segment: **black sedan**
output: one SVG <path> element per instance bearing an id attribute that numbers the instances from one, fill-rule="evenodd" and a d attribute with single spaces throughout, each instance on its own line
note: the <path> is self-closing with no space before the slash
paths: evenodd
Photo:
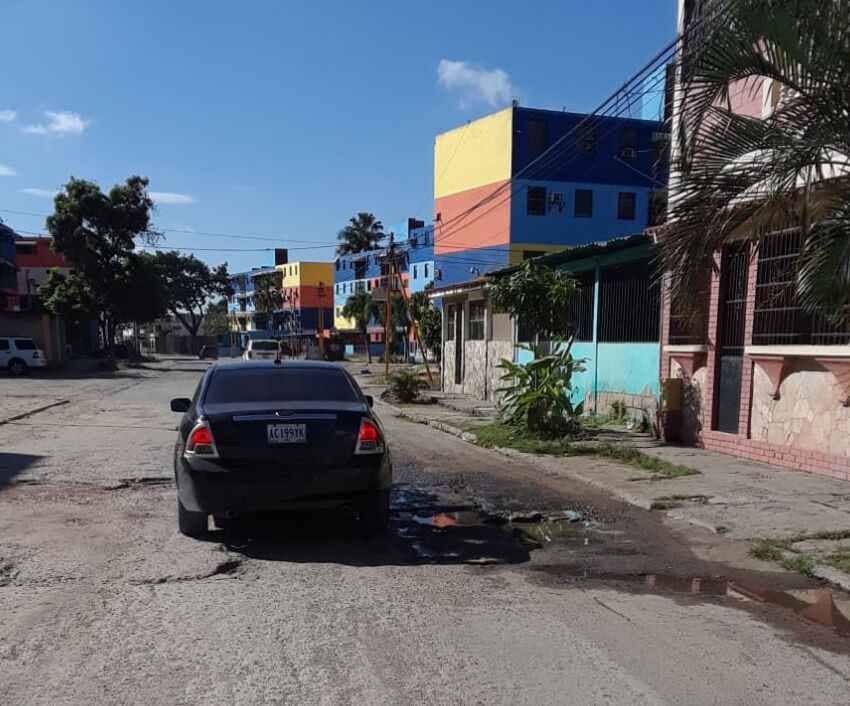
<path id="1" fill-rule="evenodd" d="M 389 491 L 392 481 L 392 467 L 381 424 L 372 410 L 372 398 L 364 395 L 351 375 L 341 366 L 325 362 L 280 360 L 213 364 L 204 374 L 193 397 L 171 400 L 171 411 L 184 413 L 175 450 L 175 470 L 178 493 L 178 520 L 180 532 L 190 536 L 203 536 L 211 513 L 218 521 L 239 513 L 302 507 L 354 506 L 366 527 L 375 532 L 387 526 L 389 515 Z"/>

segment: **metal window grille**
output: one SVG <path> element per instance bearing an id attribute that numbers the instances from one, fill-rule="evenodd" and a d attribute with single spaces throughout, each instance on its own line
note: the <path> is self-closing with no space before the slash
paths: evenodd
<path id="1" fill-rule="evenodd" d="M 797 344 L 834 345 L 850 344 L 850 323 L 840 327 L 835 326 L 822 313 L 805 311 L 800 305 L 797 298 L 797 277 L 803 240 L 800 229 L 790 229 L 765 237 L 759 245 L 753 328 L 753 345 L 793 345 Z"/>
<path id="2" fill-rule="evenodd" d="M 456 305 L 448 305 L 446 311 L 446 341 L 453 341 L 455 337 L 455 327 Z"/>
<path id="3" fill-rule="evenodd" d="M 485 337 L 485 311 L 486 307 L 484 302 L 470 302 L 469 309 L 468 340 L 483 340 Z"/>
<path id="4" fill-rule="evenodd" d="M 527 215 L 541 216 L 546 214 L 546 187 L 538 187 L 528 187 L 527 192 Z"/>
<path id="5" fill-rule="evenodd" d="M 649 260 L 636 263 L 603 269 L 600 275 L 599 318 L 599 340 L 603 342 L 659 342 L 660 300 L 660 289 Z"/>
<path id="6" fill-rule="evenodd" d="M 587 271 L 573 276 L 576 280 L 576 292 L 570 303 L 569 324 L 574 330 L 576 341 L 591 341 L 593 337 L 593 311 L 595 271 Z"/>
<path id="7" fill-rule="evenodd" d="M 704 279 L 697 286 L 687 308 L 681 305 L 676 298 L 671 298 L 670 307 L 669 340 L 670 345 L 685 345 L 704 344 L 707 340 L 708 326 L 708 306 L 710 294 L 709 287 L 709 281 L 710 271 L 706 271 Z"/>

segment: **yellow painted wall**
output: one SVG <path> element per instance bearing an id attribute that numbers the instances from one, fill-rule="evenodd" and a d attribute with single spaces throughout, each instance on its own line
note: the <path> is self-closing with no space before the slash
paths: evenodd
<path id="1" fill-rule="evenodd" d="M 323 282 L 329 289 L 333 289 L 334 277 L 334 264 L 330 262 L 292 262 L 285 265 L 278 265 L 277 269 L 283 271 L 283 278 L 282 287 L 287 288 L 306 286 L 317 286 L 319 282 Z"/>
<path id="2" fill-rule="evenodd" d="M 513 108 L 508 108 L 436 136 L 434 152 L 434 195 L 435 199 L 511 178 L 512 124 Z"/>
<path id="3" fill-rule="evenodd" d="M 563 245 L 523 243 L 521 244 L 512 244 L 510 249 L 509 260 L 509 264 L 514 265 L 523 262 L 523 253 L 526 251 L 538 251 L 542 253 L 549 253 L 561 251 L 567 249 L 567 246 Z"/>

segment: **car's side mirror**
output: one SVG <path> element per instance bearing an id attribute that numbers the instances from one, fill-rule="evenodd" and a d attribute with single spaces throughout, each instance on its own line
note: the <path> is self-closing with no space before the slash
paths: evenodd
<path id="1" fill-rule="evenodd" d="M 365 400 L 366 398 L 367 403 L 370 408 L 374 406 L 374 397 L 370 395 L 365 395 Z"/>
<path id="2" fill-rule="evenodd" d="M 171 411 L 175 412 L 184 413 L 188 411 L 192 403 L 190 399 L 186 398 L 176 398 L 171 400 L 170 405 Z"/>

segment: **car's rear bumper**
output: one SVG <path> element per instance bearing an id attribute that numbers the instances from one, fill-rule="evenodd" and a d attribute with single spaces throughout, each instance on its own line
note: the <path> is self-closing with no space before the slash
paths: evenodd
<path id="1" fill-rule="evenodd" d="M 329 505 L 355 503 L 359 497 L 391 487 L 392 473 L 389 459 L 386 455 L 368 465 L 323 469 L 300 468 L 291 470 L 256 469 L 220 470 L 194 470 L 183 457 L 177 460 L 177 485 L 181 503 L 189 510 L 211 513 L 246 512 L 277 509 L 306 504 L 318 504 Z"/>

